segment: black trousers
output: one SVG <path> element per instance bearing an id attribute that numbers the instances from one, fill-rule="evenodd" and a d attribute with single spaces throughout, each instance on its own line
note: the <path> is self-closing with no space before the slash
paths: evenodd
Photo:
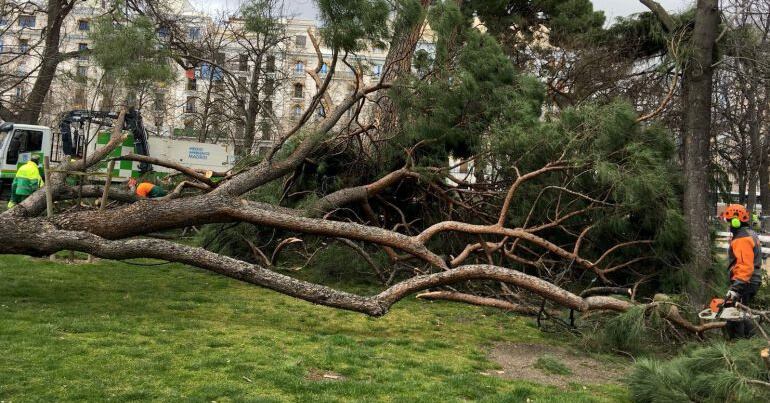
<path id="1" fill-rule="evenodd" d="M 751 319 L 747 318 L 739 321 L 727 321 L 725 329 L 728 339 L 749 338 L 754 335 L 754 326 Z M 744 305 L 748 306 L 758 290 L 759 284 L 749 283 L 741 291 L 739 300 L 737 301 Z"/>

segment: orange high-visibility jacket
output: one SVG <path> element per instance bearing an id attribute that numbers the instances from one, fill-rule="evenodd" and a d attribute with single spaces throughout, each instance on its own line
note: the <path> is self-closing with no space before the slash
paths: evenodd
<path id="1" fill-rule="evenodd" d="M 742 227 L 735 232 L 730 243 L 729 254 L 729 263 L 730 279 L 732 282 L 751 283 L 761 284 L 762 258 L 761 244 L 757 235 L 753 231 L 746 227 Z"/>
<path id="2" fill-rule="evenodd" d="M 138 185 L 136 189 L 136 194 L 141 197 L 148 197 L 148 196 L 154 187 L 154 186 L 156 186 L 151 183 L 147 182 L 143 182 Z"/>

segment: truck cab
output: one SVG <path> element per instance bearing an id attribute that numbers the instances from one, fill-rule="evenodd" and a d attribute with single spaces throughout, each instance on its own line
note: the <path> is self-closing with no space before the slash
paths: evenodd
<path id="1" fill-rule="evenodd" d="M 18 166 L 27 162 L 32 154 L 38 154 L 42 156 L 50 156 L 51 152 L 52 136 L 51 129 L 44 126 L 17 124 L 9 122 L 0 124 L 0 179 L 4 182 L 9 182 L 14 178 Z"/>

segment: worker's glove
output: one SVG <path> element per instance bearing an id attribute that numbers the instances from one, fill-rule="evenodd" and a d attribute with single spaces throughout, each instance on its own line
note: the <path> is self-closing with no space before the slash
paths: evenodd
<path id="1" fill-rule="evenodd" d="M 729 290 L 726 295 L 726 300 L 737 301 L 740 299 L 740 294 L 734 290 Z"/>

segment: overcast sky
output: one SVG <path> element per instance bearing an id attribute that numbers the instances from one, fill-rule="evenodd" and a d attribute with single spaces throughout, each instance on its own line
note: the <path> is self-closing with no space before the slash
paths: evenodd
<path id="1" fill-rule="evenodd" d="M 608 21 L 612 21 L 616 17 L 626 16 L 631 14 L 649 10 L 637 0 L 592 0 L 595 9 L 604 11 Z M 681 11 L 695 4 L 695 0 L 657 0 L 665 9 L 672 12 Z"/>
<path id="2" fill-rule="evenodd" d="M 647 10 L 638 0 L 592 0 L 594 4 L 595 9 L 604 11 L 608 21 L 612 21 L 615 17 L 624 16 Z M 300 18 L 307 18 L 311 19 L 315 18 L 316 13 L 313 0 L 285 0 L 285 4 L 289 15 L 293 15 Z M 213 11 L 225 9 L 234 10 L 243 0 L 190 0 L 194 5 L 203 11 Z M 680 11 L 688 6 L 693 4 L 695 0 L 658 0 L 668 11 Z"/>

